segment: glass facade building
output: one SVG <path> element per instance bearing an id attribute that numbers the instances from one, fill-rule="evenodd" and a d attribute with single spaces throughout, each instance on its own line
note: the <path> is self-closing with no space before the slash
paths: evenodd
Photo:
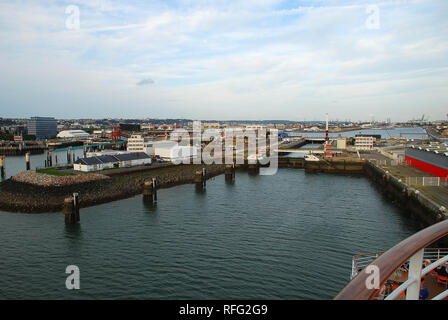
<path id="1" fill-rule="evenodd" d="M 55 118 L 51 117 L 31 117 L 31 118 L 28 124 L 28 134 L 35 135 L 37 139 L 40 139 L 54 137 L 57 135 L 57 122 Z"/>

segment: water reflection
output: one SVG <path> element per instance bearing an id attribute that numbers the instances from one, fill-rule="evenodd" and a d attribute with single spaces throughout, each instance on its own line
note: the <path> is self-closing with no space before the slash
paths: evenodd
<path id="1" fill-rule="evenodd" d="M 81 239 L 82 237 L 82 230 L 80 222 L 75 224 L 65 224 L 65 229 L 64 229 L 66 237 L 72 239 Z"/>
<path id="2" fill-rule="evenodd" d="M 157 202 L 152 202 L 152 203 L 142 200 L 144 209 L 145 209 L 145 212 L 152 213 L 153 213 L 157 212 Z"/>

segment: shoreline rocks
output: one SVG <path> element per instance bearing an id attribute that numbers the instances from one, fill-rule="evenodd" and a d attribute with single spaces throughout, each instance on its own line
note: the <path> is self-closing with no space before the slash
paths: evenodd
<path id="1" fill-rule="evenodd" d="M 225 165 L 214 165 L 180 165 L 172 167 L 162 167 L 146 171 L 122 174 L 76 184 L 61 186 L 57 184 L 49 184 L 44 186 L 27 183 L 12 178 L 0 183 L 0 210 L 5 211 L 23 213 L 39 213 L 58 212 L 62 211 L 63 201 L 67 196 L 71 196 L 74 191 L 80 194 L 80 207 L 87 207 L 132 197 L 142 193 L 144 182 L 156 176 L 159 188 L 166 188 L 178 185 L 192 183 L 194 182 L 194 174 L 197 170 L 201 170 L 204 166 L 207 171 L 207 179 L 224 173 Z M 75 176 L 54 176 L 57 178 L 73 177 Z"/>
<path id="2" fill-rule="evenodd" d="M 34 170 L 18 172 L 15 176 L 11 177 L 11 180 L 15 182 L 33 185 L 47 188 L 50 187 L 63 187 L 92 182 L 107 179 L 109 179 L 109 177 L 105 175 L 92 173 L 88 174 L 82 174 L 62 176 L 58 176 L 47 174 L 39 173 Z"/>

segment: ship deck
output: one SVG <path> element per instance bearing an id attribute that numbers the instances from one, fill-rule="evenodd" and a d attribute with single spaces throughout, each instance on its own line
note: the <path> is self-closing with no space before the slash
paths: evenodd
<path id="1" fill-rule="evenodd" d="M 374 299 L 381 300 L 387 297 L 393 290 L 397 288 L 408 279 L 408 272 L 406 268 L 400 267 L 387 279 Z M 438 278 L 436 274 L 430 272 L 423 277 L 424 281 L 422 286 L 427 288 L 429 293 L 427 300 L 431 299 L 448 289 L 447 284 L 438 283 Z M 352 262 L 352 279 L 363 270 L 366 266 L 370 264 L 384 252 L 374 252 L 354 256 Z M 447 255 L 448 255 L 448 248 L 425 248 L 423 261 L 428 261 L 431 263 Z M 405 300 L 405 292 L 398 296 L 395 300 Z M 448 300 L 447 296 L 444 300 Z M 441 265 L 444 267 L 447 265 Z"/>
<path id="2" fill-rule="evenodd" d="M 408 279 L 408 272 L 397 270 L 397 272 L 390 277 L 386 282 L 383 294 L 375 296 L 377 300 L 383 300 L 387 295 L 391 293 L 393 288 L 399 286 Z M 448 288 L 445 284 L 441 284 L 437 282 L 437 277 L 436 277 L 429 274 L 424 277 L 423 287 L 425 287 L 428 289 L 429 295 L 426 300 L 430 300 L 439 294 L 448 289 Z M 398 296 L 395 300 L 404 300 L 406 299 L 405 295 L 405 291 Z M 444 300 L 448 300 L 448 297 L 444 299 Z"/>

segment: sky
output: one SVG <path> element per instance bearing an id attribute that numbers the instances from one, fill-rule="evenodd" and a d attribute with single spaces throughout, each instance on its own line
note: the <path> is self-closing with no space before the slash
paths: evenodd
<path id="1" fill-rule="evenodd" d="M 448 1 L 444 0 L 313 0 L 282 1 L 278 0 L 186 0 L 156 1 L 130 0 L 8 1 L 2 0 L 0 6 L 0 117 L 52 116 L 58 118 L 178 118 L 205 120 L 324 120 L 327 112 L 331 120 L 377 120 L 406 121 L 424 116 L 430 120 L 447 119 L 448 110 Z"/>

